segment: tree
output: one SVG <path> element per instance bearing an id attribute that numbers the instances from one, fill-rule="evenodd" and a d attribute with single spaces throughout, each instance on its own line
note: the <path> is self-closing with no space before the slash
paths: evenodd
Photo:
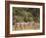
<path id="1" fill-rule="evenodd" d="M 16 16 L 17 16 L 16 19 L 17 22 L 22 21 L 26 22 L 30 21 L 30 22 L 36 20 L 40 21 L 39 20 L 40 14 L 40 9 L 38 8 L 25 8 L 13 7 L 13 17 Z M 35 20 L 33 20 L 33 19 L 34 19 Z"/>

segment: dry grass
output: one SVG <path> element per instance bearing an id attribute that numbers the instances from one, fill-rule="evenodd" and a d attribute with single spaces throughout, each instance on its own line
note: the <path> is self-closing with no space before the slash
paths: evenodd
<path id="1" fill-rule="evenodd" d="M 39 23 L 30 22 L 28 23 L 29 22 L 25 23 L 24 22 L 22 23 L 15 23 L 14 28 L 16 30 L 23 30 L 34 29 L 38 29 Z"/>

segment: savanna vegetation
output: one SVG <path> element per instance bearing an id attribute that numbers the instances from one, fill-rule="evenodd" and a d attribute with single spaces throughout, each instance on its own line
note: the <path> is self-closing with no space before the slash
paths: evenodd
<path id="1" fill-rule="evenodd" d="M 39 26 L 36 26 L 40 24 L 40 9 L 39 8 L 20 8 L 20 7 L 13 7 L 13 24 L 15 26 L 15 30 L 24 29 L 25 27 L 26 29 L 30 27 L 30 29 L 35 27 L 36 28 L 36 27 L 39 27 Z M 24 24 L 24 23 L 28 23 L 28 24 Z M 19 23 L 19 25 L 16 24 Z M 21 23 L 23 23 L 23 25 Z M 32 26 L 31 24 L 33 24 Z M 17 29 L 18 26 L 18 29 Z M 33 23 L 32 22 L 33 22 Z M 30 26 L 29 26 L 30 25 Z M 33 27 L 32 27 L 33 26 Z M 27 28 L 26 27 L 27 27 Z"/>

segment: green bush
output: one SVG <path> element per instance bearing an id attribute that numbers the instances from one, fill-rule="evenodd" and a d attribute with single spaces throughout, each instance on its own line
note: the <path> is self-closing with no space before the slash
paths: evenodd
<path id="1" fill-rule="evenodd" d="M 40 11 L 39 8 L 25 8 L 13 7 L 13 17 L 16 16 L 18 16 L 16 18 L 16 22 L 30 22 L 35 20 L 33 19 L 37 16 L 38 19 L 36 20 L 40 21 L 40 17 L 39 19 L 40 15 Z"/>

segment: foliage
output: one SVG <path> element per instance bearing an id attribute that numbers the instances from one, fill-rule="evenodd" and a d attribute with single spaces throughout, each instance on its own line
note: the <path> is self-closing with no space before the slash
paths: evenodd
<path id="1" fill-rule="evenodd" d="M 34 21 L 34 18 L 37 17 L 39 19 L 35 19 L 39 21 L 40 20 L 39 16 L 40 18 L 40 9 L 38 8 L 25 8 L 13 7 L 13 17 L 16 16 L 15 19 L 16 17 L 16 22 L 29 22 Z"/>

